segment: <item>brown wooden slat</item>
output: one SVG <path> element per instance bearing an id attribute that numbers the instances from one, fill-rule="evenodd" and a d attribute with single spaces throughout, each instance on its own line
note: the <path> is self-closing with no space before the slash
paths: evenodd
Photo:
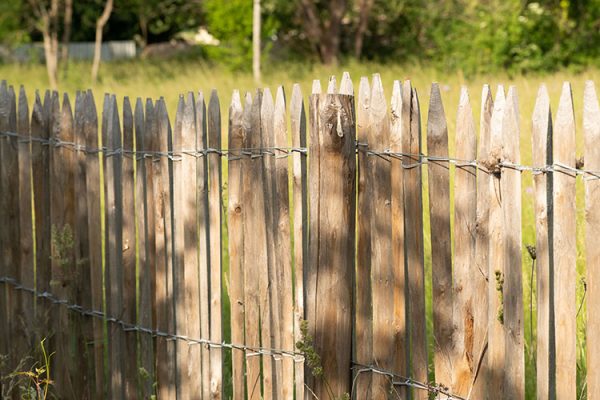
<path id="1" fill-rule="evenodd" d="M 314 348 L 321 357 L 323 369 L 323 377 L 316 379 L 313 388 L 317 397 L 325 398 L 330 390 L 334 397 L 350 392 L 351 381 L 348 369 L 351 359 L 352 327 L 352 288 L 354 276 L 355 240 L 355 176 L 356 170 L 354 104 L 353 95 L 318 95 L 316 116 L 311 108 L 311 118 L 318 117 L 318 153 L 311 153 L 311 157 L 319 157 L 318 168 L 310 170 L 313 181 L 310 189 L 317 188 L 317 193 L 311 193 L 311 198 L 316 197 L 319 202 L 311 202 L 311 214 L 318 223 L 310 226 L 311 275 L 315 277 L 314 305 L 318 313 L 313 314 L 315 318 Z"/>
<path id="2" fill-rule="evenodd" d="M 476 166 L 457 165 L 455 170 L 454 211 L 454 267 L 453 271 L 454 285 L 454 295 L 453 318 L 456 328 L 455 335 L 454 369 L 452 373 L 452 392 L 462 396 L 468 396 L 477 367 L 477 361 L 473 359 L 479 354 L 475 344 L 475 309 L 479 300 L 478 285 L 482 275 L 476 268 L 475 250 L 476 244 L 476 235 L 472 234 L 476 230 L 477 216 L 477 199 Z M 462 87 L 457 115 L 456 132 L 456 158 L 463 160 L 476 160 L 477 144 L 473 117 L 467 89 Z"/>
<path id="3" fill-rule="evenodd" d="M 505 367 L 504 385 L 506 398 L 517 399 L 525 399 L 525 367 L 524 352 L 523 299 L 522 269 L 521 252 L 522 243 L 521 222 L 521 172 L 513 169 L 502 169 L 501 192 L 505 236 L 504 247 L 504 325 L 506 333 L 505 350 Z M 519 115 L 517 95 L 515 87 L 511 86 L 508 92 L 502 126 L 503 148 L 502 157 L 503 161 L 520 165 Z"/>
<path id="4" fill-rule="evenodd" d="M 488 274 L 489 284 L 488 299 L 489 303 L 488 354 L 488 394 L 490 399 L 504 399 L 503 392 L 503 385 L 505 350 L 504 346 L 505 340 L 505 332 L 503 324 L 503 304 L 504 256 L 503 245 L 504 241 L 502 201 L 500 195 L 500 183 L 501 177 L 499 173 L 493 172 L 490 178 L 490 184 L 488 190 L 490 202 L 489 209 L 489 270 Z M 486 159 L 490 168 L 494 170 L 494 166 L 502 157 L 502 122 L 505 104 L 504 87 L 499 86 L 497 92 L 492 113 L 490 133 L 489 152 Z"/>
<path id="5" fill-rule="evenodd" d="M 368 143 L 369 123 L 369 112 L 371 92 L 368 77 L 361 77 L 359 86 L 356 110 L 356 136 L 360 146 L 357 161 L 358 174 L 357 181 L 357 206 L 358 210 L 357 217 L 357 256 L 355 310 L 355 356 L 358 363 L 365 365 L 371 365 L 373 361 L 373 312 L 371 299 L 371 206 L 372 199 L 367 191 L 370 187 L 368 176 L 370 174 L 366 144 Z M 370 398 L 372 377 L 371 372 L 364 372 L 359 375 L 356 382 L 356 398 Z"/>
<path id="6" fill-rule="evenodd" d="M 218 153 L 210 153 L 208 157 L 208 198 L 209 212 L 208 216 L 209 224 L 209 239 L 210 303 L 210 339 L 215 342 L 220 343 L 223 337 L 222 329 L 222 255 L 221 251 L 222 225 L 222 184 L 221 159 Z M 209 102 L 207 116 L 207 141 L 209 148 L 221 149 L 221 116 L 218 96 L 216 90 L 212 90 Z M 210 399 L 222 399 L 223 392 L 222 350 L 218 348 L 211 348 L 210 355 Z"/>
<path id="7" fill-rule="evenodd" d="M 554 295 L 556 338 L 556 398 L 568 400 L 576 398 L 576 368 L 577 354 L 576 347 L 577 337 L 576 316 L 577 312 L 576 297 L 576 283 L 577 279 L 576 264 L 577 251 L 576 244 L 576 229 L 575 176 L 572 172 L 560 170 L 554 173 L 553 190 L 553 239 Z M 554 138 L 553 149 L 554 162 L 573 168 L 575 167 L 575 122 L 571 86 L 566 81 L 563 86 L 555 121 L 553 133 Z"/>
<path id="8" fill-rule="evenodd" d="M 294 335 L 295 343 L 301 340 L 301 326 L 305 318 L 304 311 L 305 294 L 304 277 L 305 263 L 308 259 L 308 228 L 307 180 L 306 155 L 300 152 L 294 152 L 292 156 L 293 160 L 293 205 L 294 219 L 293 223 L 294 247 L 294 275 L 295 279 L 294 296 L 294 306 L 295 318 Z M 298 84 L 293 85 L 290 109 L 290 121 L 292 141 L 292 145 L 297 148 L 301 147 L 306 148 L 306 118 L 301 90 Z M 304 362 L 295 362 L 295 386 L 296 398 L 304 399 Z"/>
<path id="9" fill-rule="evenodd" d="M 373 358 L 379 367 L 385 370 L 393 370 L 393 353 L 390 349 L 393 344 L 393 333 L 389 328 L 392 323 L 394 314 L 390 311 L 389 304 L 394 295 L 392 259 L 392 247 L 391 238 L 392 234 L 391 213 L 391 185 L 390 164 L 386 158 L 371 155 L 367 159 L 368 170 L 366 190 L 371 200 L 370 229 L 371 233 L 371 262 L 373 333 Z M 379 74 L 373 74 L 370 99 L 368 136 L 369 150 L 382 151 L 389 148 L 390 140 L 389 121 L 387 113 L 387 106 Z M 391 383 L 388 377 L 376 373 L 373 377 L 372 398 L 377 399 L 386 399 L 391 389 Z"/>
<path id="10" fill-rule="evenodd" d="M 537 174 L 533 176 L 535 191 L 536 250 L 537 310 L 536 363 L 536 381 L 537 399 L 548 399 L 551 391 L 553 377 L 555 373 L 551 367 L 551 354 L 555 352 L 550 343 L 550 331 L 555 328 L 550 326 L 551 291 L 552 287 L 550 265 L 550 243 L 549 228 L 552 220 L 551 211 L 553 174 Z M 538 92 L 532 119 L 532 164 L 539 167 L 552 164 L 552 122 L 550 102 L 546 86 L 542 85 Z"/>
<path id="11" fill-rule="evenodd" d="M 452 376 L 455 358 L 455 345 L 453 341 L 453 311 L 452 258 L 450 220 L 450 202 L 449 163 L 429 160 L 428 165 L 429 211 L 430 217 L 432 277 L 432 295 L 433 310 L 434 364 L 436 382 L 449 387 L 452 385 Z M 427 148 L 429 156 L 448 158 L 448 133 L 446 119 L 438 83 L 434 83 L 431 88 L 427 127 Z"/>
<path id="12" fill-rule="evenodd" d="M 244 344 L 244 245 L 243 226 L 244 216 L 247 211 L 242 201 L 243 181 L 243 171 L 240 160 L 230 156 L 228 163 L 228 199 L 229 267 L 230 271 L 229 282 L 229 294 L 231 305 L 231 343 Z M 236 154 L 235 150 L 243 147 L 244 136 L 243 111 L 239 92 L 237 90 L 233 92 L 229 113 L 228 147 Z M 244 351 L 233 349 L 232 354 L 232 383 L 234 400 L 244 400 L 245 389 L 244 362 Z"/>

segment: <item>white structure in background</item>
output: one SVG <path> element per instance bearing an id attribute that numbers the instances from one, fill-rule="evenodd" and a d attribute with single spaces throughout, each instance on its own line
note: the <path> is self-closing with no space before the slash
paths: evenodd
<path id="1" fill-rule="evenodd" d="M 217 46 L 221 43 L 218 39 L 211 35 L 205 27 L 200 27 L 196 33 L 193 38 L 194 43 L 197 44 L 206 45 Z"/>

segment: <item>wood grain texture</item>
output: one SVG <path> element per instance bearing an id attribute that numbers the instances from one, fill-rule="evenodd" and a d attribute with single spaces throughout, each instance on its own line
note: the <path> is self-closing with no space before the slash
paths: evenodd
<path id="1" fill-rule="evenodd" d="M 351 321 L 355 245 L 355 129 L 353 97 L 346 95 L 328 95 L 318 95 L 316 116 L 311 108 L 311 118 L 318 117 L 318 169 L 311 169 L 311 176 L 314 180 L 311 189 L 317 188 L 317 193 L 311 193 L 311 198 L 316 197 L 317 203 L 311 201 L 311 214 L 318 223 L 310 226 L 311 256 L 312 264 L 309 273 L 315 275 L 315 296 L 314 303 L 316 312 L 314 343 L 315 350 L 320 354 L 324 373 L 323 377 L 314 381 L 313 389 L 318 398 L 326 398 L 329 388 L 334 396 L 340 396 L 350 392 L 350 369 L 352 334 Z M 310 157 L 316 157 L 314 151 Z"/>
<path id="2" fill-rule="evenodd" d="M 105 155 L 106 159 L 105 180 L 107 190 L 106 195 L 106 213 L 107 217 L 106 268 L 106 295 L 107 315 L 112 316 L 121 316 L 123 312 L 123 293 L 122 288 L 123 272 L 123 190 L 121 185 L 122 179 L 122 154 L 116 153 L 111 155 L 111 150 L 118 149 L 122 146 L 121 131 L 116 101 L 116 97 L 111 95 L 104 109 L 106 114 L 103 118 L 107 124 L 106 130 L 107 138 L 106 146 L 109 150 Z M 118 324 L 108 324 L 109 383 L 109 393 L 112 398 L 125 398 L 124 374 L 123 332 Z"/>
<path id="3" fill-rule="evenodd" d="M 594 313 L 600 304 L 599 277 L 600 249 L 596 242 L 600 234 L 600 213 L 597 206 L 600 200 L 600 189 L 599 180 L 586 176 L 584 180 L 585 188 L 586 222 L 585 221 L 586 243 L 587 281 L 587 305 L 588 309 L 587 328 L 587 388 L 588 398 L 596 398 L 600 396 L 600 341 L 597 336 L 600 331 L 600 324 Z M 593 81 L 586 81 L 584 95 L 583 128 L 585 148 L 584 158 L 586 163 L 586 169 L 596 171 L 600 169 L 600 109 Z"/>
<path id="4" fill-rule="evenodd" d="M 450 196 L 449 163 L 442 161 L 435 161 L 429 160 L 428 165 L 429 208 L 430 218 L 432 277 L 432 290 L 434 338 L 434 365 L 436 381 L 448 387 L 452 386 L 452 374 L 455 367 L 455 353 L 453 317 L 452 256 L 450 222 Z M 434 83 L 431 88 L 427 127 L 427 148 L 429 156 L 448 158 L 448 132 L 445 114 L 438 83 Z"/>
<path id="5" fill-rule="evenodd" d="M 212 342 L 222 342 L 222 260 L 221 245 L 222 207 L 222 185 L 221 158 L 217 153 L 208 154 L 209 180 L 208 192 L 210 239 L 209 259 L 210 277 L 210 337 Z M 218 96 L 216 90 L 212 90 L 209 102 L 207 117 L 207 136 L 209 148 L 221 149 L 221 119 Z M 210 399 L 221 399 L 223 387 L 222 356 L 222 350 L 218 348 L 212 348 L 210 352 Z"/>
<path id="6" fill-rule="evenodd" d="M 243 172 L 240 159 L 235 159 L 231 157 L 228 161 L 228 227 L 229 239 L 228 243 L 229 257 L 229 294 L 231 305 L 231 339 L 233 343 L 244 344 L 244 272 L 243 268 L 244 250 L 243 221 L 246 211 L 245 206 L 242 202 L 243 180 Z M 229 117 L 228 148 L 236 154 L 236 149 L 242 148 L 244 140 L 243 111 L 239 92 L 235 90 L 233 94 L 229 110 Z M 244 352 L 240 350 L 232 350 L 232 383 L 234 400 L 244 400 L 245 389 L 244 372 Z"/>
<path id="7" fill-rule="evenodd" d="M 147 327 L 154 327 L 155 321 L 153 317 L 153 302 L 154 262 L 154 212 L 152 200 L 152 159 L 147 157 L 136 157 L 135 198 L 136 231 L 138 254 L 137 270 L 139 295 L 138 302 L 138 311 L 136 318 L 138 324 Z M 138 377 L 140 396 L 145 399 L 154 393 L 153 384 L 155 378 L 154 363 L 154 339 L 146 335 L 139 335 L 139 367 L 146 372 L 146 376 L 139 373 Z M 151 138 L 151 122 L 154 113 L 151 99 L 146 103 L 147 109 L 145 113 L 143 100 L 137 97 L 134 113 L 135 143 L 136 151 L 144 151 L 149 149 Z"/>
<path id="8" fill-rule="evenodd" d="M 576 315 L 577 311 L 576 298 L 576 283 L 577 279 L 576 264 L 577 251 L 576 241 L 575 176 L 572 172 L 559 170 L 554 172 L 553 193 L 553 201 L 554 219 L 553 230 L 554 272 L 556 348 L 556 398 L 568 400 L 576 398 L 576 386 L 572 383 L 576 381 Z M 572 94 L 570 83 L 564 82 L 555 121 L 553 135 L 553 152 L 554 162 L 574 168 L 575 164 L 575 123 Z"/>
<path id="9" fill-rule="evenodd" d="M 279 244 L 276 248 L 277 272 L 277 279 L 279 283 L 279 291 L 278 295 L 281 299 L 280 308 L 281 328 L 281 348 L 293 352 L 295 348 L 294 333 L 294 309 L 293 282 L 290 215 L 290 187 L 288 165 L 288 157 L 275 158 L 275 194 L 277 207 L 275 211 L 274 225 L 275 233 L 275 242 Z M 274 113 L 274 146 L 284 148 L 289 147 L 286 116 L 286 105 L 283 87 L 279 85 L 276 95 Z M 281 389 L 279 392 L 282 399 L 293 400 L 294 396 L 294 360 L 286 356 L 282 361 L 282 379 L 280 385 Z"/>
<path id="10" fill-rule="evenodd" d="M 550 344 L 551 331 L 553 327 L 550 323 L 551 308 L 552 274 L 550 260 L 550 236 L 549 228 L 552 223 L 552 190 L 553 174 L 537 174 L 533 176 L 535 191 L 536 254 L 537 321 L 536 350 L 536 376 L 537 400 L 549 399 L 551 391 L 554 392 L 553 381 L 555 372 L 552 367 L 551 356 L 553 359 L 554 348 Z M 532 119 L 532 161 L 534 166 L 540 167 L 552 164 L 552 120 L 549 96 L 545 85 L 542 85 L 538 92 Z"/>
<path id="11" fill-rule="evenodd" d="M 475 314 L 474 309 L 479 301 L 478 285 L 482 275 L 476 268 L 475 250 L 476 242 L 477 204 L 477 184 L 476 180 L 477 168 L 471 165 L 456 165 L 454 183 L 454 259 L 453 276 L 454 280 L 453 321 L 456 328 L 454 343 L 452 381 L 451 387 L 454 393 L 463 396 L 468 396 L 477 366 L 477 359 L 479 350 L 475 346 Z M 473 116 L 467 89 L 462 87 L 457 115 L 456 132 L 456 158 L 463 160 L 476 160 L 477 144 Z"/>
<path id="12" fill-rule="evenodd" d="M 502 172 L 502 176 L 500 184 L 504 224 L 504 317 L 505 339 L 505 364 L 504 387 L 504 394 L 508 399 L 525 399 L 525 369 L 524 346 L 522 261 L 521 202 L 521 171 L 505 168 Z M 504 113 L 502 131 L 503 144 L 502 158 L 505 162 L 520 164 L 520 137 L 518 99 L 515 87 L 511 86 L 508 91 Z"/>
<path id="13" fill-rule="evenodd" d="M 294 257 L 294 316 L 294 344 L 302 339 L 301 326 L 305 318 L 305 293 L 304 278 L 305 264 L 308 260 L 308 208 L 307 185 L 307 169 L 306 154 L 297 151 L 292 154 L 293 164 L 293 227 L 294 247 L 293 251 Z M 290 125 L 292 141 L 292 146 L 296 148 L 307 146 L 306 135 L 306 117 L 302 95 L 299 84 L 293 85 L 290 107 Z M 304 399 L 304 361 L 295 363 L 295 391 L 297 399 Z"/>
<path id="14" fill-rule="evenodd" d="M 421 165 L 412 166 L 421 161 L 421 137 L 420 110 L 417 92 L 411 85 L 410 81 L 405 81 L 402 90 L 402 152 L 410 155 L 403 158 L 403 168 L 405 168 L 404 186 L 405 204 L 405 240 L 408 277 L 408 295 L 409 301 L 408 308 L 410 317 L 411 335 L 410 341 L 411 345 L 412 375 L 417 381 L 426 381 L 428 377 L 428 362 L 426 336 L 425 306 L 424 265 L 423 221 L 422 189 L 421 185 L 422 179 Z M 414 399 L 427 399 L 427 393 L 418 390 L 414 392 Z"/>
<path id="15" fill-rule="evenodd" d="M 2 313 L 0 333 L 2 339 L 0 342 L 0 352 L 3 354 L 8 354 L 10 343 L 11 334 L 10 330 L 8 302 L 10 289 L 8 285 L 3 285 L 0 295 L 0 312 Z M 0 163 L 0 189 L 3 193 L 0 196 L 0 204 L 3 210 L 6 209 L 8 188 L 6 188 L 5 176 L 10 172 L 7 165 Z M 2 117 L 0 122 L 3 126 L 7 125 L 6 118 L 8 103 L 8 95 L 6 81 L 2 80 L 0 87 L 0 106 L 2 110 Z M 7 226 L 8 213 L 0 213 L 0 225 L 3 227 L 0 231 L 0 247 L 5 248 L 10 240 L 8 236 L 8 229 L 3 228 Z M 3 252 L 10 255 L 3 254 L 0 260 L 0 273 L 3 276 L 7 275 L 9 269 L 6 258 L 12 255 L 10 252 Z M 9 149 L 8 139 L 3 138 L 0 142 L 0 160 L 4 160 L 4 152 L 8 153 Z M 2 370 L 3 375 L 10 372 L 11 364 L 6 371 Z"/>
<path id="16" fill-rule="evenodd" d="M 102 223 L 101 203 L 100 164 L 102 155 L 99 153 L 87 152 L 86 157 L 87 219 L 89 246 L 89 263 L 91 286 L 91 305 L 93 309 L 99 310 L 103 309 L 103 293 L 104 279 L 102 263 L 102 233 L 101 229 Z M 104 349 L 105 343 L 102 320 L 93 319 L 93 354 L 95 362 L 95 374 L 94 378 L 95 384 L 93 394 L 94 398 L 105 398 L 104 361 Z M 99 147 L 98 120 L 93 94 L 89 91 L 84 94 L 83 107 L 83 130 L 86 147 L 92 149 Z M 32 118 L 32 136 L 34 133 Z M 34 117 L 36 112 L 34 106 Z"/>
<path id="17" fill-rule="evenodd" d="M 371 276 L 371 262 L 372 257 L 371 244 L 371 202 L 369 177 L 370 173 L 369 158 L 367 154 L 367 148 L 369 129 L 369 114 L 371 91 L 368 78 L 363 76 L 360 81 L 356 109 L 356 135 L 359 146 L 357 161 L 357 246 L 355 302 L 355 335 L 354 356 L 357 362 L 364 365 L 371 365 L 373 361 L 373 318 Z M 372 375 L 369 371 L 359 375 L 356 379 L 356 398 L 371 398 Z"/>
<path id="18" fill-rule="evenodd" d="M 394 339 L 394 356 L 393 371 L 404 376 L 408 375 L 409 367 L 408 348 L 407 301 L 406 295 L 407 285 L 406 279 L 407 275 L 405 257 L 404 194 L 404 171 L 401 158 L 390 157 L 391 179 L 392 253 L 394 314 L 392 324 Z M 401 81 L 394 81 L 391 102 L 390 127 L 390 151 L 398 153 L 402 152 L 403 119 L 402 110 L 403 105 Z M 399 397 L 407 396 L 406 387 L 396 387 Z"/>
<path id="19" fill-rule="evenodd" d="M 490 200 L 489 207 L 488 227 L 489 237 L 489 269 L 488 276 L 489 282 L 488 295 L 489 307 L 488 315 L 489 319 L 488 336 L 488 395 L 490 400 L 499 399 L 504 399 L 503 385 L 505 364 L 505 332 L 503 322 L 504 307 L 503 302 L 504 260 L 504 227 L 501 192 L 501 174 L 492 172 L 490 176 L 488 191 Z M 490 133 L 489 152 L 485 160 L 491 168 L 501 160 L 503 140 L 502 135 L 502 126 L 505 104 L 504 88 L 500 85 L 497 90 L 490 126 Z"/>
<path id="20" fill-rule="evenodd" d="M 488 371 L 487 365 L 488 355 L 488 289 L 490 285 L 488 281 L 489 259 L 489 228 L 488 224 L 490 200 L 490 194 L 489 190 L 491 175 L 478 167 L 477 174 L 477 215 L 475 233 L 476 241 L 474 270 L 475 268 L 474 294 L 477 300 L 473 304 L 473 337 L 474 359 L 473 380 L 469 389 L 472 398 L 482 398 L 487 394 Z M 482 91 L 480 117 L 480 128 L 478 148 L 478 162 L 488 159 L 489 152 L 493 103 L 491 91 L 489 85 L 484 85 Z"/>
<path id="21" fill-rule="evenodd" d="M 172 304 L 172 282 L 170 282 L 172 266 L 171 217 L 171 204 L 169 170 L 169 162 L 167 158 L 158 156 L 152 164 L 153 169 L 154 203 L 155 208 L 154 215 L 155 239 L 156 247 L 155 259 L 156 277 L 155 300 L 156 325 L 159 330 L 166 331 L 170 329 L 173 313 Z M 158 385 L 157 390 L 158 398 L 171 399 L 176 398 L 175 387 L 175 360 L 172 345 L 163 338 L 156 338 L 157 376 Z M 168 151 L 171 128 L 163 98 L 156 101 L 154 125 L 152 131 L 153 135 L 152 150 L 164 152 Z"/>
<path id="22" fill-rule="evenodd" d="M 122 320 L 134 324 L 136 323 L 137 284 L 136 263 L 135 209 L 134 202 L 135 191 L 134 180 L 134 156 L 126 153 L 134 151 L 134 127 L 133 114 L 129 97 L 124 97 L 122 112 L 123 140 L 123 148 L 126 154 L 122 159 L 122 234 L 122 257 L 123 279 L 121 283 L 122 287 Z M 135 331 L 123 333 L 123 356 L 124 360 L 123 381 L 126 399 L 137 399 L 138 391 L 137 380 L 138 376 L 137 355 L 137 336 Z"/>
<path id="23" fill-rule="evenodd" d="M 391 351 L 394 335 L 389 329 L 393 321 L 393 302 L 390 308 L 390 301 L 394 296 L 394 286 L 392 261 L 391 202 L 391 186 L 390 163 L 386 158 L 370 155 L 367 159 L 368 168 L 367 187 L 367 194 L 371 199 L 370 229 L 371 233 L 371 269 L 373 328 L 373 364 L 385 370 L 392 370 L 394 357 Z M 369 150 L 376 151 L 382 151 L 389 148 L 390 139 L 389 120 L 387 113 L 387 106 L 379 74 L 373 74 L 370 99 L 368 135 Z M 388 377 L 380 374 L 375 374 L 372 378 L 372 399 L 386 399 L 391 389 L 391 383 Z"/>

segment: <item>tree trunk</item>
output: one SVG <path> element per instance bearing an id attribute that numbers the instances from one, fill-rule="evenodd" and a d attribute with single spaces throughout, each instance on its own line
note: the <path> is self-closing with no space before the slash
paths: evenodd
<path id="1" fill-rule="evenodd" d="M 259 84 L 261 77 L 261 7 L 260 0 L 254 0 L 253 3 L 253 73 L 255 82 Z"/>
<path id="2" fill-rule="evenodd" d="M 72 14 L 73 0 L 65 0 L 65 9 L 63 25 L 62 50 L 61 48 L 61 61 L 63 62 L 64 70 L 64 74 L 66 78 L 68 67 L 69 45 L 71 32 L 72 20 Z"/>
<path id="3" fill-rule="evenodd" d="M 302 0 L 302 10 L 304 14 L 304 26 L 307 37 L 318 53 L 322 62 L 328 65 L 337 64 L 340 47 L 341 33 L 341 22 L 347 8 L 347 4 L 346 0 L 331 0 L 329 3 L 329 19 L 323 21 L 313 0 Z"/>
<path id="4" fill-rule="evenodd" d="M 354 50 L 354 54 L 357 59 L 360 59 L 362 55 L 364 36 L 366 32 L 370 15 L 374 0 L 359 0 L 359 18 L 356 32 L 355 37 Z"/>
<path id="5" fill-rule="evenodd" d="M 92 76 L 92 84 L 96 84 L 101 58 L 101 47 L 102 43 L 103 29 L 107 22 L 111 14 L 113 6 L 113 0 L 106 0 L 105 7 L 103 13 L 97 21 L 96 28 L 96 33 L 94 55 L 91 78 Z"/>

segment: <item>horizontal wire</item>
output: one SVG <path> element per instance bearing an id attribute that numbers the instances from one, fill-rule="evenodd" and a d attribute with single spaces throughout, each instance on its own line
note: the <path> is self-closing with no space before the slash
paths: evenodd
<path id="1" fill-rule="evenodd" d="M 110 149 L 105 147 L 97 148 L 89 148 L 78 143 L 66 141 L 56 138 L 43 138 L 24 135 L 13 132 L 1 131 L 0 138 L 17 137 L 21 143 L 31 142 L 56 147 L 63 147 L 89 154 L 104 153 L 106 157 L 121 155 L 139 160 L 149 158 L 157 162 L 162 156 L 174 161 L 181 161 L 183 156 L 204 157 L 213 154 L 226 157 L 231 161 L 246 158 L 252 159 L 267 156 L 278 158 L 285 158 L 296 152 L 308 156 L 308 147 L 262 147 L 227 149 L 208 148 L 204 149 L 181 149 L 169 151 L 131 150 L 122 148 Z M 411 169 L 424 165 L 434 163 L 449 163 L 454 165 L 458 168 L 472 167 L 489 174 L 498 174 L 503 169 L 509 169 L 521 172 L 529 172 L 533 174 L 562 173 L 574 177 L 580 175 L 586 180 L 593 180 L 600 179 L 600 171 L 587 170 L 570 166 L 559 162 L 543 166 L 529 166 L 498 159 L 492 160 L 470 160 L 413 153 L 395 152 L 388 149 L 380 151 L 368 149 L 368 143 L 356 142 L 356 148 L 358 153 L 364 152 L 368 156 L 377 156 L 389 162 L 392 158 L 411 162 L 402 164 L 402 169 Z"/>

